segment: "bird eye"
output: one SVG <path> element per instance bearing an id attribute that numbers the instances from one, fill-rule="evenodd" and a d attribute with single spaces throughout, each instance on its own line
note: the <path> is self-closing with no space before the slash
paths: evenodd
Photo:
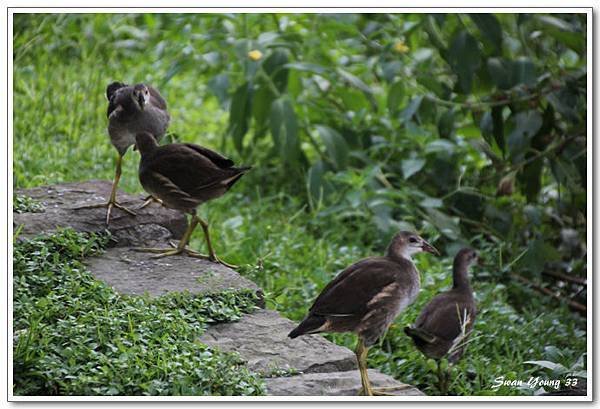
<path id="1" fill-rule="evenodd" d="M 410 243 L 416 243 L 417 241 L 418 240 L 414 237 L 410 237 L 409 240 Z"/>

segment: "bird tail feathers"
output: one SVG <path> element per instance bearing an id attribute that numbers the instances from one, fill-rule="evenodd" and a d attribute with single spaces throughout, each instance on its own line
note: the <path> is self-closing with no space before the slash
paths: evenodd
<path id="1" fill-rule="evenodd" d="M 307 334 L 319 332 L 321 327 L 325 324 L 326 320 L 324 317 L 309 315 L 293 330 L 288 334 L 288 337 L 292 338 L 292 339 L 302 335 Z"/>
<path id="2" fill-rule="evenodd" d="M 409 336 L 415 340 L 417 341 L 421 341 L 427 343 L 431 343 L 435 341 L 436 337 L 428 332 L 421 329 L 408 326 L 404 328 L 404 332 Z"/>

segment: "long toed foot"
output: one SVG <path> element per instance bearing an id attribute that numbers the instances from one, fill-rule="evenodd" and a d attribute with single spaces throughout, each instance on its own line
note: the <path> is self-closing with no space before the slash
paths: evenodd
<path id="1" fill-rule="evenodd" d="M 158 203 L 159 204 L 162 206 L 163 205 L 163 201 L 151 195 L 149 195 L 143 199 L 144 201 L 144 203 L 135 209 L 138 210 L 142 209 L 146 207 L 150 204 L 154 202 Z"/>
<path id="2" fill-rule="evenodd" d="M 363 387 L 359 390 L 358 395 L 365 396 L 396 396 L 395 392 L 410 388 L 410 385 L 397 385 L 399 386 L 381 387 L 374 388 L 372 387 L 368 387 L 365 394 L 365 388 Z"/>
<path id="3" fill-rule="evenodd" d="M 105 207 L 107 208 L 106 219 L 106 224 L 109 225 L 111 215 L 113 207 L 121 210 L 133 216 L 137 215 L 135 212 L 115 201 L 107 201 L 109 202 L 78 206 L 71 209 L 76 210 L 95 208 L 100 208 Z"/>
<path id="4" fill-rule="evenodd" d="M 213 247 L 211 242 L 210 235 L 207 222 L 195 215 L 193 216 L 199 225 L 200 224 L 203 230 L 209 253 L 209 260 L 223 265 L 230 268 L 235 269 L 239 267 L 228 263 L 220 259 L 216 254 Z"/>

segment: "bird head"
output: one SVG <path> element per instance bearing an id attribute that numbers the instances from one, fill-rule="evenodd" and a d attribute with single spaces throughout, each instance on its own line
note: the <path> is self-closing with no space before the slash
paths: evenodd
<path id="1" fill-rule="evenodd" d="M 474 249 L 468 248 L 463 248 L 456 254 L 455 259 L 455 264 L 463 266 L 467 268 L 474 264 L 478 263 L 479 258 L 478 254 Z"/>
<path id="2" fill-rule="evenodd" d="M 439 252 L 425 240 L 416 233 L 407 231 L 401 231 L 395 235 L 388 249 L 388 255 L 391 255 L 411 260 L 412 255 L 421 252 L 428 252 L 439 256 Z"/>
<path id="3" fill-rule="evenodd" d="M 148 102 L 150 97 L 148 87 L 144 84 L 136 84 L 133 89 L 132 96 L 135 103 L 139 108 L 142 112 L 144 110 L 145 106 Z"/>
<path id="4" fill-rule="evenodd" d="M 106 89 L 106 96 L 109 101 L 110 101 L 114 94 L 121 88 L 126 87 L 126 84 L 116 81 L 118 82 L 113 82 L 108 85 Z"/>
<path id="5" fill-rule="evenodd" d="M 142 132 L 137 134 L 136 135 L 136 142 L 134 146 L 134 151 L 135 149 L 139 150 L 142 156 L 158 147 L 158 144 L 155 138 L 151 133 L 147 132 Z"/>

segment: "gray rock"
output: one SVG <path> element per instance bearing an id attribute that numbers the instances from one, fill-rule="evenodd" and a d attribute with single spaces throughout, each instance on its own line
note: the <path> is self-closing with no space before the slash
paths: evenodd
<path id="1" fill-rule="evenodd" d="M 282 317 L 276 312 L 269 310 L 260 310 L 250 314 L 246 314 L 239 322 L 211 326 L 200 339 L 201 342 L 225 351 L 235 351 L 247 362 L 250 370 L 268 375 L 278 370 L 288 371 L 293 370 L 306 373 L 344 371 L 356 368 L 355 354 L 348 349 L 336 345 L 326 340 L 321 335 L 306 335 L 292 340 L 286 335 L 297 325 L 290 320 Z"/>
<path id="2" fill-rule="evenodd" d="M 313 373 L 287 377 L 270 378 L 265 379 L 268 395 L 281 396 L 356 396 L 361 388 L 360 376 L 358 370 L 353 371 L 322 373 Z M 402 389 L 386 390 L 386 392 L 397 396 L 424 396 L 422 392 L 412 386 L 396 381 L 394 378 L 371 369 L 368 371 L 370 380 L 373 387 L 388 387 L 392 386 L 401 388 Z"/>
<path id="3" fill-rule="evenodd" d="M 194 294 L 213 293 L 230 289 L 235 290 L 242 290 L 247 289 L 256 292 L 262 298 L 262 292 L 258 286 L 231 269 L 220 264 L 183 255 L 171 256 L 158 259 L 151 258 L 153 254 L 134 251 L 130 248 L 117 247 L 109 249 L 100 256 L 84 260 L 89 270 L 96 278 L 105 282 L 121 294 L 141 295 L 147 292 L 150 296 L 159 296 L 172 291 L 182 292 L 186 290 Z M 169 247 L 164 242 L 159 247 Z"/>
<path id="4" fill-rule="evenodd" d="M 69 227 L 82 232 L 101 232 L 108 229 L 116 240 L 111 244 L 119 246 L 128 246 L 151 245 L 170 237 L 180 239 L 187 226 L 185 215 L 181 212 L 166 208 L 154 203 L 141 210 L 134 209 L 141 205 L 143 196 L 134 196 L 118 190 L 117 197 L 118 201 L 138 214 L 136 218 L 117 208 L 112 209 L 110 225 L 106 226 L 106 207 L 73 209 L 87 204 L 103 203 L 107 201 L 112 185 L 112 181 L 91 181 L 61 184 L 18 190 L 17 194 L 28 196 L 43 204 L 45 210 L 40 213 L 13 213 L 14 226 L 23 225 L 20 237 L 26 238 L 41 234 L 51 233 L 58 227 Z"/>

